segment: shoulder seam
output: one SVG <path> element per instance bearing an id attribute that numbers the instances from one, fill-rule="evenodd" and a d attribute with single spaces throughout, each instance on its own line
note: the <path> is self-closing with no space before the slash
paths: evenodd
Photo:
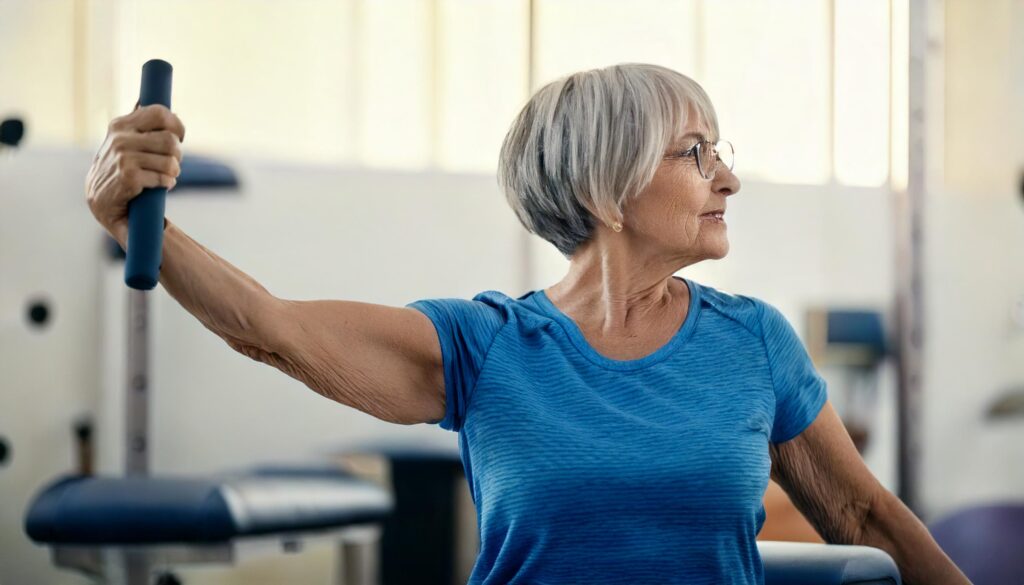
<path id="1" fill-rule="evenodd" d="M 505 322 L 496 331 L 489 344 L 485 352 L 472 387 L 468 392 L 465 403 L 463 416 L 459 426 L 460 434 L 465 422 L 465 416 L 468 415 L 469 409 L 476 393 L 476 389 L 479 384 L 479 381 L 490 356 L 491 351 L 498 337 L 512 320 L 506 318 Z M 506 315 L 511 312 L 507 307 L 505 309 Z"/>
<path id="2" fill-rule="evenodd" d="M 758 322 L 759 327 L 762 331 L 757 331 L 751 330 L 750 326 L 723 310 L 715 301 L 710 299 L 711 294 L 710 295 L 702 295 L 702 302 L 704 301 L 719 314 L 739 324 L 752 335 L 756 337 L 763 336 L 763 327 L 760 322 L 762 317 L 762 308 L 759 302 L 752 298 L 741 295 L 729 295 L 740 299 L 744 299 L 754 304 L 757 312 Z"/>

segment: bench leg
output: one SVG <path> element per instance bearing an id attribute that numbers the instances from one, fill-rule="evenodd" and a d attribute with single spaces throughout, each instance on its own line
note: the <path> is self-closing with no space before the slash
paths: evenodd
<path id="1" fill-rule="evenodd" d="M 336 585 L 379 585 L 380 581 L 379 570 L 379 542 L 381 534 L 381 528 L 377 526 L 366 526 L 364 527 L 354 527 L 345 531 L 342 537 L 339 547 L 339 565 L 336 577 Z"/>
<path id="2" fill-rule="evenodd" d="M 150 559 L 143 554 L 126 551 L 123 553 L 125 574 L 124 583 L 127 585 L 151 585 L 151 568 Z"/>

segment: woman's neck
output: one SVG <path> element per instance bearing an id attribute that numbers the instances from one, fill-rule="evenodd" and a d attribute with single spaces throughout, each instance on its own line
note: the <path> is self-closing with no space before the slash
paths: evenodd
<path id="1" fill-rule="evenodd" d="M 689 291 L 685 283 L 673 278 L 673 274 L 685 266 L 680 259 L 657 258 L 654 254 L 644 254 L 627 249 L 629 243 L 623 238 L 616 238 L 613 246 L 596 239 L 584 244 L 572 257 L 568 273 L 562 280 L 545 291 L 552 303 L 586 329 L 610 336 L 629 336 L 648 329 L 651 323 L 679 316 L 680 307 L 688 306 Z"/>

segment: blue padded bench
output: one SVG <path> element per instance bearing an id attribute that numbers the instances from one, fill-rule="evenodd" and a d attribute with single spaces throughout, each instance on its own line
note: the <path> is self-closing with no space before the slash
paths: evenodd
<path id="1" fill-rule="evenodd" d="M 862 546 L 761 541 L 758 545 L 764 567 L 766 585 L 902 585 L 897 565 L 888 554 L 879 549 Z"/>
<path id="2" fill-rule="evenodd" d="M 285 550 L 293 550 L 307 538 L 326 537 L 345 541 L 347 533 L 356 533 L 359 546 L 366 545 L 366 531 L 384 520 L 393 508 L 390 494 L 374 484 L 342 473 L 293 474 L 274 472 L 207 478 L 175 477 L 66 477 L 46 486 L 30 505 L 25 522 L 25 531 L 34 541 L 53 547 L 54 564 L 116 581 L 141 584 L 150 582 L 152 567 L 197 562 L 233 562 L 238 555 L 238 547 L 248 542 L 279 542 Z M 371 566 L 355 571 L 346 568 L 349 579 L 376 568 Z M 108 552 L 114 550 L 132 554 L 110 561 Z"/>

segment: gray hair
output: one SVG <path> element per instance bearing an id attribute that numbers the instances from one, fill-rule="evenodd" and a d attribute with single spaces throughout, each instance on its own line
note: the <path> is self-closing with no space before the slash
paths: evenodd
<path id="1" fill-rule="evenodd" d="M 575 73 L 554 81 L 537 90 L 517 116 L 502 144 L 498 168 L 498 182 L 524 228 L 552 243 L 567 258 L 591 236 L 595 220 L 610 224 L 622 220 L 622 203 L 646 189 L 669 147 L 682 136 L 692 108 L 710 140 L 718 139 L 718 119 L 706 92 L 693 79 L 665 67 L 649 64 L 627 63 Z"/>

